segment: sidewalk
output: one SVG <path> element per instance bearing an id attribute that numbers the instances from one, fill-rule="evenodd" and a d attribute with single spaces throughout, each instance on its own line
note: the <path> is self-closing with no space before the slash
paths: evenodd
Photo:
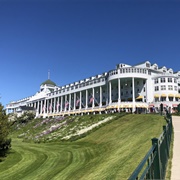
<path id="1" fill-rule="evenodd" d="M 174 143 L 173 152 L 172 165 L 171 176 L 171 180 L 180 180 L 180 116 L 172 116 L 172 121 L 174 129 Z"/>

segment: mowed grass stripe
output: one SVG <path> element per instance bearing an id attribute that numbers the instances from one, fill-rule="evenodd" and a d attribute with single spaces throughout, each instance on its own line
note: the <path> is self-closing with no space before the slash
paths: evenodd
<path id="1" fill-rule="evenodd" d="M 40 161 L 37 160 L 32 163 L 26 171 L 28 172 L 29 169 L 31 169 L 31 173 L 23 173 L 26 175 L 22 177 L 18 177 L 19 179 L 21 178 L 25 180 L 34 179 L 38 179 L 36 180 L 43 179 L 50 179 L 52 178 L 61 171 L 67 166 L 68 166 L 69 162 L 67 162 L 71 159 L 69 156 L 69 152 L 63 152 L 58 150 L 51 147 L 47 147 L 42 144 L 42 146 L 40 149 L 38 144 L 33 144 L 33 147 L 29 148 L 32 149 L 32 148 L 38 153 L 36 153 L 38 157 L 39 156 L 38 160 L 40 157 Z M 47 158 L 46 159 L 42 161 L 41 156 L 40 154 L 44 154 Z"/>
<path id="2" fill-rule="evenodd" d="M 127 179 L 132 172 L 147 152 L 151 145 L 151 138 L 159 136 L 162 131 L 162 127 L 165 123 L 163 117 L 155 115 L 127 115 L 104 126 L 82 139 L 72 142 L 60 142 L 43 144 L 24 143 L 19 141 L 13 144 L 13 150 L 18 157 L 14 164 L 12 162 L 12 169 L 10 165 L 12 155 L 8 157 L 6 161 L 0 164 L 0 170 L 3 164 L 4 170 L 0 172 L 0 179 L 7 180 L 5 179 L 21 180 L 19 179 L 28 180 L 47 180 L 52 179 L 56 180 L 70 179 L 74 180 L 79 179 L 94 179 L 92 180 L 101 179 Z M 20 152 L 22 157 L 18 156 Z M 4 167 L 8 167 L 7 171 Z"/>
<path id="3" fill-rule="evenodd" d="M 18 162 L 14 165 L 1 173 L 2 180 L 3 179 L 18 179 L 22 176 L 24 176 L 24 172 L 28 173 L 26 170 L 24 171 L 24 169 L 27 169 L 25 168 L 29 166 L 36 160 L 36 156 L 38 156 L 29 150 L 22 147 L 16 147 L 16 151 L 20 154 L 21 154 L 22 158 L 21 161 Z"/>

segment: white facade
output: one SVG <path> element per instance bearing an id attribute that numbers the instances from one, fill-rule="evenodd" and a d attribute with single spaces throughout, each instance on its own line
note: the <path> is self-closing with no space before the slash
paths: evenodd
<path id="1" fill-rule="evenodd" d="M 108 111 L 109 109 L 120 110 L 128 109 L 133 112 L 139 108 L 148 110 L 152 107 L 159 108 L 161 103 L 163 103 L 164 107 L 176 107 L 180 102 L 180 72 L 174 72 L 171 68 L 169 69 L 164 66 L 159 68 L 157 64 L 152 64 L 148 61 L 132 66 L 125 64 L 118 64 L 115 69 L 105 73 L 87 78 L 74 83 L 59 87 L 49 79 L 40 85 L 40 92 L 38 92 L 33 96 L 14 102 L 9 103 L 6 107 L 7 112 L 13 112 L 15 113 L 19 106 L 25 105 L 36 108 L 36 116 L 43 116 L 41 117 L 66 115 L 82 113 L 100 112 Z"/>

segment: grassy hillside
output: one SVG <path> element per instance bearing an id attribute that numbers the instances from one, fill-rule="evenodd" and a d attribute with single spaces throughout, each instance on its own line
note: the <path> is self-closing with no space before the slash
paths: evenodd
<path id="1" fill-rule="evenodd" d="M 34 121 L 25 126 L 16 126 L 15 131 L 13 134 L 12 148 L 6 160 L 0 163 L 0 179 L 7 180 L 14 179 L 32 180 L 67 179 L 75 180 L 80 179 L 84 180 L 107 179 L 127 179 L 132 172 L 147 152 L 151 145 L 151 138 L 159 136 L 162 131 L 162 126 L 166 123 L 162 116 L 142 114 L 136 114 L 134 115 L 130 114 L 119 118 L 118 115 L 105 115 L 69 117 L 59 121 L 53 120 L 50 122 L 39 125 L 40 120 Z M 78 133 L 93 125 L 96 124 L 96 130 L 92 130 L 89 132 L 84 131 L 86 136 L 75 141 L 71 140 L 77 139 Z M 39 136 L 41 134 L 55 125 L 57 126 L 59 123 L 67 122 L 50 133 Z M 64 140 L 63 136 L 70 137 L 70 140 Z M 22 143 L 22 139 L 16 137 L 19 136 L 27 141 Z M 110 120 L 106 122 L 108 116 L 111 116 Z M 51 141 L 47 143 L 41 143 L 43 141 Z M 75 135 L 76 136 L 70 136 L 70 132 Z M 40 143 L 33 143 L 34 140 Z M 104 124 L 99 123 L 104 120 Z"/>

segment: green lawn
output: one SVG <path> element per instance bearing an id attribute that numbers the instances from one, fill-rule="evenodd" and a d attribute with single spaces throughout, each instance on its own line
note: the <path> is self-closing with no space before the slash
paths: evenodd
<path id="1" fill-rule="evenodd" d="M 134 115 L 129 114 L 109 123 L 94 131 L 84 138 L 71 142 L 69 141 L 65 142 L 37 143 L 30 143 L 22 142 L 22 139 L 14 138 L 12 140 L 12 148 L 5 161 L 0 162 L 0 179 L 5 180 L 48 180 L 52 179 L 63 180 L 63 179 L 74 180 L 80 179 L 85 180 L 116 179 L 120 180 L 127 179 L 132 172 L 147 152 L 151 146 L 151 138 L 155 137 L 159 137 L 162 131 L 162 126 L 166 123 L 163 117 L 158 115 L 150 115 L 146 114 Z"/>

